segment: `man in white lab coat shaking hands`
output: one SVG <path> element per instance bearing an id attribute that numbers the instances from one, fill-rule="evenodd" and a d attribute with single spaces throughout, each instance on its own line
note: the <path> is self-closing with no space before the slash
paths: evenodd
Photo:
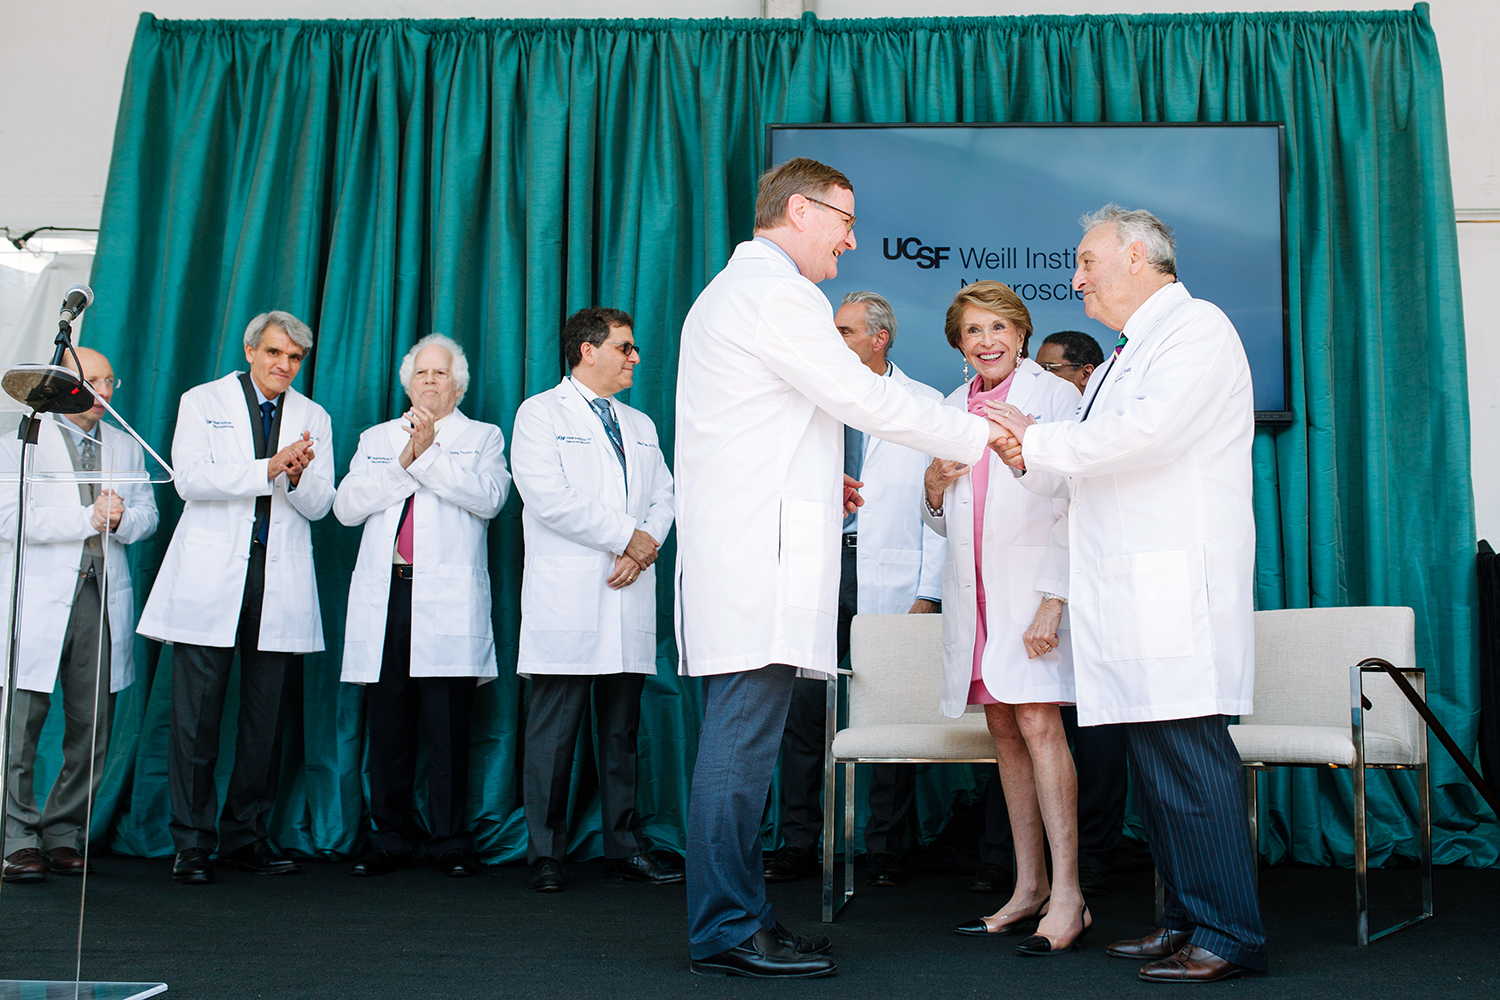
<path id="1" fill-rule="evenodd" d="M 373 846 L 350 870 L 354 876 L 379 876 L 409 865 L 423 838 L 415 818 L 414 784 L 419 729 L 427 747 L 428 852 L 447 877 L 478 875 L 472 835 L 466 823 L 471 708 L 476 686 L 497 676 L 486 537 L 488 524 L 504 503 L 510 484 L 500 427 L 471 419 L 457 409 L 470 381 L 467 359 L 455 340 L 431 333 L 414 343 L 400 365 L 399 378 L 412 404 L 405 414 L 365 430 L 333 505 L 335 516 L 346 526 L 365 525 L 350 587 L 341 681 L 367 685 L 366 712 Z"/>
<path id="2" fill-rule="evenodd" d="M 895 380 L 874 374 L 842 341 L 829 302 L 815 284 L 836 276 L 839 256 L 856 247 L 853 185 L 841 171 L 798 157 L 768 171 L 758 183 L 754 240 L 739 244 L 729 262 L 699 296 L 683 324 L 676 395 L 677 631 L 681 673 L 704 678 L 705 716 L 699 740 L 688 823 L 687 876 L 690 958 L 694 973 L 764 977 L 817 977 L 836 971 L 827 938 L 806 939 L 777 924 L 765 893 L 759 826 L 797 672 L 835 673 L 841 523 L 859 499 L 842 474 L 845 425 L 932 456 L 973 464 L 1004 431 L 997 424 L 914 395 Z"/>
<path id="3" fill-rule="evenodd" d="M 524 753 L 523 790 L 533 891 L 563 890 L 568 839 L 567 812 L 575 745 L 592 700 L 597 726 L 599 788 L 606 873 L 615 878 L 658 884 L 683 881 L 683 873 L 654 861 L 641 838 L 635 806 L 638 728 L 644 679 L 656 672 L 656 558 L 673 520 L 672 483 L 651 419 L 613 397 L 631 387 L 638 358 L 631 316 L 614 308 L 585 308 L 567 319 L 561 345 L 571 373 L 557 385 L 524 401 L 516 414 L 512 452 L 516 485 L 522 497 L 525 549 L 517 673 L 531 678 Z"/>
<path id="4" fill-rule="evenodd" d="M 1028 488 L 1046 495 L 1071 495 L 1069 534 L 1072 573 L 1070 603 L 1079 725 L 1124 723 L 1148 841 L 1166 892 L 1163 925 L 1139 940 L 1115 942 L 1109 954 L 1142 962 L 1138 976 L 1146 981 L 1211 982 L 1266 967 L 1266 939 L 1257 897 L 1256 861 L 1244 808 L 1241 762 L 1227 730 L 1229 716 L 1252 713 L 1254 527 L 1251 452 L 1255 424 L 1251 374 L 1240 338 L 1228 318 L 1213 304 L 1192 297 L 1176 277 L 1175 245 L 1170 229 L 1149 212 L 1110 205 L 1084 218 L 1073 287 L 1082 293 L 1086 314 L 1121 333 L 1113 353 L 1090 377 L 1075 420 L 1035 423 L 1012 407 L 1000 416 L 1014 435 L 1001 449 Z"/>

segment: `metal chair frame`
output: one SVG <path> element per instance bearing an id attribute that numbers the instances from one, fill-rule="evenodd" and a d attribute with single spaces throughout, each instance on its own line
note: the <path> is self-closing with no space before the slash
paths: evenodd
<path id="1" fill-rule="evenodd" d="M 1364 673 L 1385 673 L 1384 667 L 1362 663 L 1350 668 L 1351 732 L 1355 756 L 1350 767 L 1353 777 L 1355 862 L 1356 941 L 1360 947 L 1434 916 L 1432 889 L 1432 853 L 1429 764 L 1425 752 L 1420 765 L 1366 763 L 1364 713 L 1371 706 L 1363 691 Z M 1373 933 L 1369 930 L 1368 854 L 1365 773 L 1367 769 L 1417 771 L 1420 806 L 1420 845 L 1422 909 L 1418 915 Z M 1255 854 L 1259 858 L 1258 819 L 1258 772 L 1284 767 L 1341 767 L 1345 765 L 1245 761 L 1249 827 Z M 1400 667 L 1400 673 L 1417 675 L 1423 678 L 1422 698 L 1425 702 L 1425 667 Z M 1419 713 L 1421 739 L 1425 749 L 1428 728 Z M 1161 891 L 1158 883 L 1158 916 L 1161 911 Z"/>
<path id="2" fill-rule="evenodd" d="M 832 923 L 839 912 L 852 901 L 854 894 L 855 767 L 861 763 L 995 763 L 995 757 L 977 758 L 901 758 L 883 757 L 835 758 L 832 747 L 837 728 L 838 680 L 832 677 L 827 680 L 823 809 L 824 817 L 822 850 L 823 864 L 822 923 Z M 835 888 L 835 831 L 830 819 L 835 814 L 837 769 L 842 764 L 844 777 L 844 883 L 841 891 Z M 837 672 L 840 677 L 852 676 L 853 670 L 841 668 Z"/>

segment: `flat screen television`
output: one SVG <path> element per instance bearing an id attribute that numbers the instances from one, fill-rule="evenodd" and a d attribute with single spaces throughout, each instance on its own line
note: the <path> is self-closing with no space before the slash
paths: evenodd
<path id="1" fill-rule="evenodd" d="M 1179 278 L 1194 296 L 1212 301 L 1228 315 L 1241 336 L 1252 371 L 1257 421 L 1288 423 L 1288 302 L 1284 224 L 1283 127 L 1280 123 L 1186 124 L 898 124 L 768 124 L 768 166 L 803 155 L 843 170 L 855 186 L 858 249 L 841 257 L 838 277 L 819 285 L 836 307 L 849 290 L 877 291 L 892 303 L 899 327 L 891 358 L 913 377 L 947 393 L 962 381 L 962 360 L 942 334 L 945 310 L 959 287 L 984 278 L 1008 283 L 1026 303 L 1034 321 L 1033 355 L 1045 335 L 1066 329 L 1086 332 L 1099 341 L 1107 357 L 1118 334 L 1085 316 L 1082 300 L 1071 287 L 1081 215 L 1110 203 L 1150 210 L 1175 230 Z"/>

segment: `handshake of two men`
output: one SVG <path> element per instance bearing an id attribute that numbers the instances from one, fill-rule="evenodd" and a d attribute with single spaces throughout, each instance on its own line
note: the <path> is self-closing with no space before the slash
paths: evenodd
<path id="1" fill-rule="evenodd" d="M 1025 468 L 1022 452 L 1022 443 L 1027 427 L 1036 422 L 1033 418 L 1007 402 L 988 402 L 984 404 L 989 412 L 990 428 L 989 445 L 1007 465 L 1024 472 Z"/>

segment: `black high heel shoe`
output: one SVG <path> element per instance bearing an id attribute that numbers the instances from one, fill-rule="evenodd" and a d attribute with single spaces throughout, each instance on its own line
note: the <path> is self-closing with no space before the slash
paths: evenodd
<path id="1" fill-rule="evenodd" d="M 1002 923 L 994 929 L 990 929 L 983 918 L 967 922 L 954 927 L 954 933 L 969 936 L 1005 936 L 1017 933 L 1022 926 L 1039 920 L 1041 912 L 1047 905 L 1051 896 L 1045 898 L 1028 912 L 1017 915 L 1012 920 Z M 1001 914 L 1002 919 L 1009 914 Z"/>
<path id="2" fill-rule="evenodd" d="M 1043 935 L 1037 934 L 1031 936 L 1016 945 L 1017 954 L 1027 957 L 1036 957 L 1053 956 L 1077 950 L 1080 940 L 1092 929 L 1091 915 L 1086 905 L 1080 916 L 1081 930 L 1073 938 L 1065 948 L 1054 948 L 1050 939 Z"/>

